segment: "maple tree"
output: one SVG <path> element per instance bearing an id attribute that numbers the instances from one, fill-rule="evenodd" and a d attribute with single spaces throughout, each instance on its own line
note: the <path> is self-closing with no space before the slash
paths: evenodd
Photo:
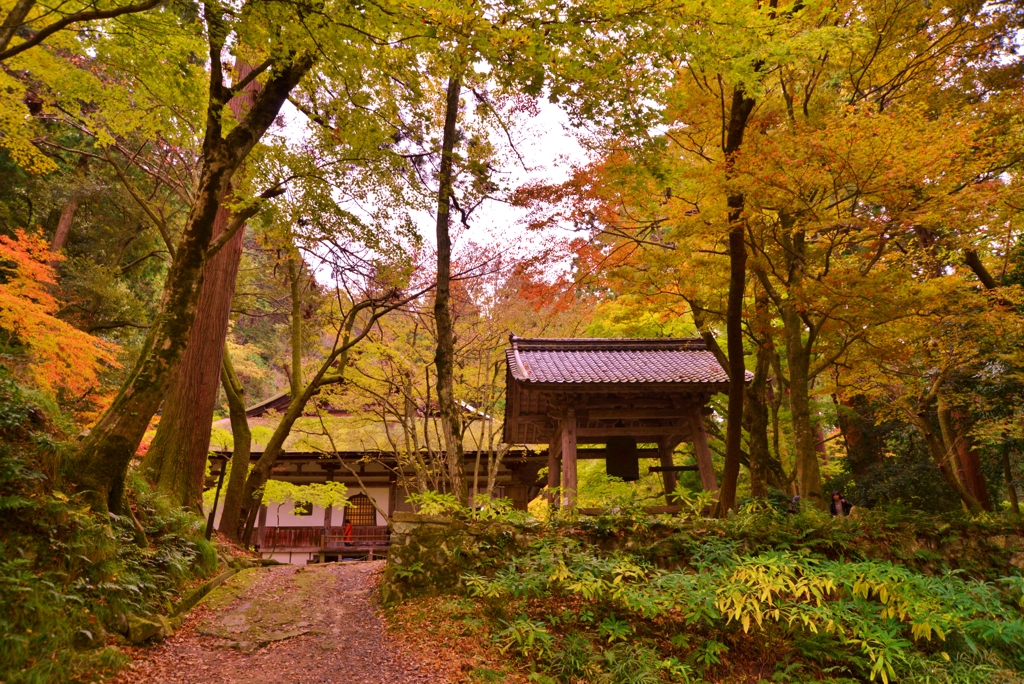
<path id="1" fill-rule="evenodd" d="M 563 203 L 559 214 L 595 237 L 581 252 L 583 269 L 615 293 L 617 309 L 657 318 L 687 317 L 715 350 L 710 332 L 725 327 L 728 350 L 715 351 L 733 372 L 732 388 L 739 391 L 745 335 L 758 351 L 752 389 L 729 401 L 721 504 L 732 507 L 739 462 L 744 456 L 764 474 L 766 381 L 786 397 L 793 436 L 795 490 L 815 505 L 824 506 L 819 463 L 820 411 L 813 397 L 828 394 L 829 376 L 846 363 L 850 349 L 869 340 L 873 329 L 911 316 L 925 276 L 939 278 L 966 265 L 984 282 L 985 272 L 971 250 L 995 224 L 1010 219 L 1002 202 L 1016 191 L 1008 172 L 1020 159 L 1001 113 L 1012 95 L 1003 45 L 1011 39 L 1014 11 L 987 13 L 979 5 L 911 7 L 882 3 L 862 6 L 864 21 L 822 6 L 739 8 L 692 9 L 697 18 L 722 10 L 720 23 L 738 26 L 738 34 L 663 33 L 657 75 L 673 74 L 657 97 L 664 108 L 650 116 L 660 127 L 631 133 L 613 127 L 593 141 L 602 158 L 560 188 L 533 188 L 520 198 L 539 207 L 556 200 Z M 975 75 L 988 99 L 960 87 L 967 74 Z M 736 453 L 739 428 L 745 427 L 750 454 Z M 740 397 L 755 414 L 749 422 L 737 408 Z M 741 57 L 728 59 L 721 51 L 739 45 Z M 913 36 L 909 42 L 894 41 L 892 36 Z M 964 489 L 970 507 L 976 498 Z"/>
<path id="2" fill-rule="evenodd" d="M 100 376 L 104 369 L 118 366 L 118 348 L 111 343 L 93 336 L 56 317 L 59 305 L 52 292 L 57 283 L 47 242 L 41 235 L 18 229 L 13 239 L 0 234 L 0 332 L 3 336 L 3 355 L 9 359 L 12 351 L 18 349 L 25 358 L 24 370 L 34 385 L 44 392 L 56 398 L 58 394 L 77 406 L 91 398 L 101 404 L 107 397 Z"/>

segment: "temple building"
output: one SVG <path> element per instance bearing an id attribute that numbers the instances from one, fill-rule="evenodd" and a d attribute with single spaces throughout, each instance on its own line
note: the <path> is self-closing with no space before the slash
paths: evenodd
<path id="1" fill-rule="evenodd" d="M 662 473 L 666 497 L 665 512 L 671 512 L 678 471 L 696 471 L 703 489 L 715 492 L 718 486 L 705 429 L 708 399 L 716 392 L 728 393 L 728 374 L 701 339 L 524 339 L 512 335 L 506 354 L 506 398 L 503 422 L 494 431 L 494 419 L 465 404 L 464 464 L 470 493 L 486 490 L 488 456 L 503 453 L 495 478 L 494 496 L 507 498 L 522 510 L 547 487 L 553 506 L 574 507 L 579 459 L 604 459 L 608 473 L 629 481 L 639 479 L 639 458 L 658 458 L 661 465 L 649 469 Z M 350 497 L 349 505 L 335 510 L 286 502 L 262 507 L 255 541 L 264 557 L 292 563 L 381 556 L 387 552 L 388 520 L 395 511 L 414 510 L 407 497 L 415 491 L 412 459 L 439 461 L 438 451 L 409 453 L 409 424 L 323 409 L 318 414 L 300 418 L 272 472 L 272 478 L 300 484 L 333 481 L 345 483 Z M 288 406 L 288 394 L 279 394 L 247 411 L 254 436 L 252 461 L 263 455 L 257 437 L 273 427 L 275 411 Z M 232 451 L 217 445 L 217 436 L 230 427 L 227 419 L 215 423 L 210 483 L 213 487 Z M 437 416 L 424 416 L 415 421 L 416 444 L 442 444 Z M 678 444 L 692 442 L 696 464 L 676 465 L 672 458 Z M 503 444 L 487 444 L 485 437 L 492 431 L 501 433 Z M 546 465 L 546 478 L 539 477 Z"/>

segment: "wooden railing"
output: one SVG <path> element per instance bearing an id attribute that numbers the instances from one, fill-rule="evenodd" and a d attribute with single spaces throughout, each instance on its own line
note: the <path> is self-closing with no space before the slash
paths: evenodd
<path id="1" fill-rule="evenodd" d="M 347 535 L 342 527 L 332 527 L 329 532 L 323 539 L 323 549 L 375 549 L 386 548 L 389 544 L 389 532 L 387 526 L 353 526 Z"/>
<path id="2" fill-rule="evenodd" d="M 264 527 L 261 549 L 265 551 L 275 548 L 306 549 L 380 549 L 388 547 L 390 535 L 387 526 L 353 526 L 349 535 L 345 534 L 343 527 L 331 527 L 325 535 L 323 527 L 304 527 L 291 526 L 287 527 Z"/>
<path id="3" fill-rule="evenodd" d="M 261 549 L 266 550 L 273 548 L 319 548 L 322 542 L 323 534 L 323 527 L 304 527 L 291 526 L 287 527 L 264 527 Z"/>

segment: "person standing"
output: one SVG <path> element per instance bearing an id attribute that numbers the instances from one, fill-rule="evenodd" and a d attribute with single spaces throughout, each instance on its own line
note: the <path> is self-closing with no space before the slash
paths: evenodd
<path id="1" fill-rule="evenodd" d="M 841 492 L 833 490 L 830 505 L 830 512 L 833 517 L 844 517 L 848 516 L 852 508 L 852 504 L 844 498 Z"/>

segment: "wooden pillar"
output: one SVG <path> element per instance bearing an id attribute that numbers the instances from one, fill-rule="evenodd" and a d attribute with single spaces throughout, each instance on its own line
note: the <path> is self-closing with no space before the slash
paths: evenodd
<path id="1" fill-rule="evenodd" d="M 570 509 L 575 507 L 577 490 L 577 442 L 576 437 L 577 429 L 575 409 L 569 406 L 562 421 L 561 434 L 562 485 L 562 506 Z"/>
<path id="2" fill-rule="evenodd" d="M 553 510 L 559 508 L 560 501 L 560 497 L 555 493 L 557 488 L 561 485 L 561 467 L 562 436 L 561 425 L 560 423 L 549 443 L 547 484 L 549 493 L 548 496 L 549 505 Z"/>
<path id="3" fill-rule="evenodd" d="M 703 419 L 698 406 L 690 415 L 691 439 L 694 445 L 696 458 L 703 490 L 717 493 L 718 489 L 717 479 L 714 472 L 712 457 L 704 427 Z"/>
<path id="4" fill-rule="evenodd" d="M 674 466 L 673 459 L 673 452 L 678 442 L 672 438 L 661 439 L 658 444 L 659 450 L 660 463 L 663 468 L 670 468 Z M 675 490 L 677 486 L 677 476 L 675 472 L 671 471 L 664 471 L 662 472 L 666 504 L 671 506 L 675 503 L 672 494 Z"/>

